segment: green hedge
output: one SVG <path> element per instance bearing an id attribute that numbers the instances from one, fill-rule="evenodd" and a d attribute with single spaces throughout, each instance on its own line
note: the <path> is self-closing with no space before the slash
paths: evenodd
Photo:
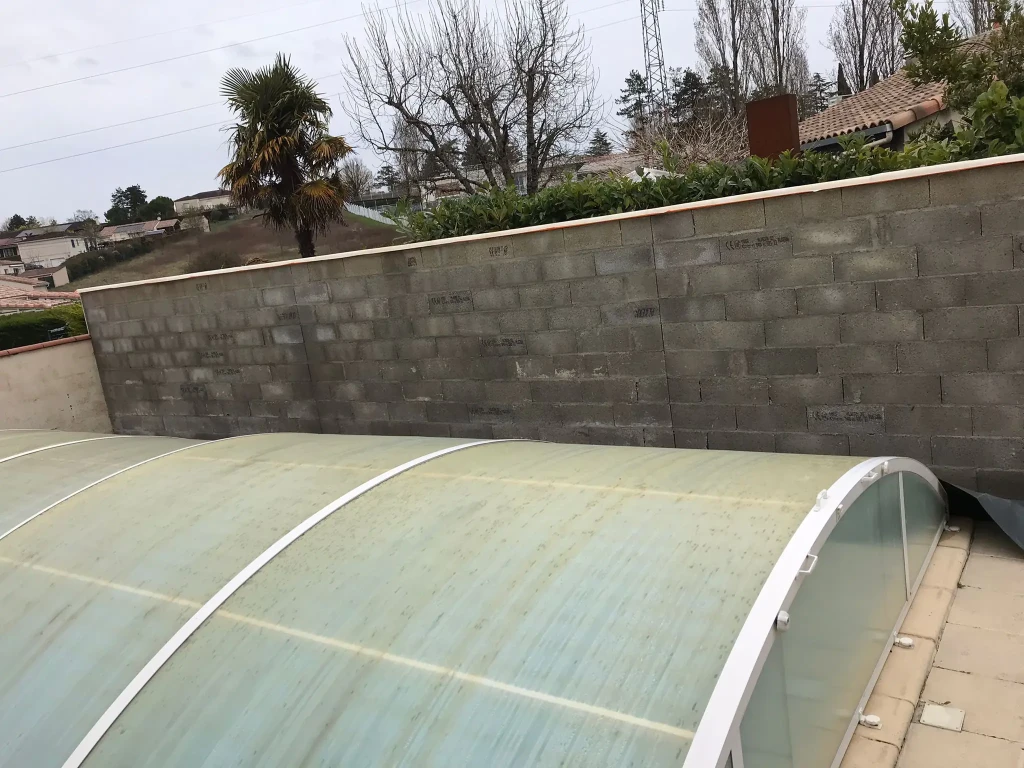
<path id="1" fill-rule="evenodd" d="M 81 303 L 77 303 L 39 311 L 26 311 L 10 315 L 0 315 L 0 350 L 9 349 L 49 341 L 49 331 L 67 325 L 67 337 L 86 334 L 86 326 L 83 309 Z"/>
<path id="2" fill-rule="evenodd" d="M 845 140 L 839 153 L 808 152 L 783 154 L 777 161 L 753 157 L 734 165 L 719 163 L 681 167 L 681 161 L 663 146 L 661 166 L 678 175 L 630 181 L 622 177 L 569 181 L 527 197 L 518 195 L 514 188 L 494 189 L 484 194 L 446 200 L 433 209 L 396 215 L 396 223 L 408 240 L 421 241 L 548 224 L 737 195 L 857 177 L 976 158 L 1005 155 L 1024 151 L 1024 103 L 1016 97 L 1009 97 L 1005 85 L 997 80 L 976 102 L 965 118 L 965 128 L 949 138 L 929 133 L 900 151 L 865 146 L 863 140 Z"/>
<path id="3" fill-rule="evenodd" d="M 80 278 L 106 268 L 111 265 L 131 260 L 141 255 L 151 252 L 155 246 L 150 239 L 143 238 L 138 240 L 128 241 L 117 246 L 90 251 L 73 256 L 63 264 L 67 268 L 69 280 L 74 281 Z"/>

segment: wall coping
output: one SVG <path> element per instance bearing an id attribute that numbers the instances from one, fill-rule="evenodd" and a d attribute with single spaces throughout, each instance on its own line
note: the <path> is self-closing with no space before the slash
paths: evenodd
<path id="1" fill-rule="evenodd" d="M 48 341 L 4 350 L 0 350 L 0 358 L 11 356 L 22 353 L 29 352 L 51 347 L 59 346 L 65 344 L 87 341 L 91 339 L 90 334 L 83 334 L 77 336 L 58 339 Z"/>
<path id="2" fill-rule="evenodd" d="M 299 258 L 282 261 L 113 284 L 77 289 L 81 294 L 154 284 L 191 280 L 223 274 L 280 268 L 294 265 L 413 250 L 422 248 L 507 237 L 514 235 L 591 225 L 599 223 L 662 215 L 746 202 L 792 196 L 952 173 L 996 166 L 1024 163 L 1024 153 L 1012 155 L 956 162 L 840 180 L 730 196 L 694 202 L 542 225 L 450 238 L 410 243 L 318 256 L 308 259 Z"/>

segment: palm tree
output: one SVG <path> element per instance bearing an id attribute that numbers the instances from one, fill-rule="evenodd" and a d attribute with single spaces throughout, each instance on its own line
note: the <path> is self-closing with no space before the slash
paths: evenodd
<path id="1" fill-rule="evenodd" d="M 339 162 L 352 151 L 344 138 L 329 135 L 330 106 L 316 91 L 316 84 L 292 66 L 288 57 L 278 53 L 273 65 L 254 71 L 233 67 L 222 78 L 221 92 L 238 121 L 228 129 L 233 158 L 218 174 L 239 205 L 263 210 L 264 223 L 277 229 L 293 229 L 302 258 L 315 256 L 314 237 L 327 232 L 332 223 L 343 223 L 345 188 L 339 173 Z"/>

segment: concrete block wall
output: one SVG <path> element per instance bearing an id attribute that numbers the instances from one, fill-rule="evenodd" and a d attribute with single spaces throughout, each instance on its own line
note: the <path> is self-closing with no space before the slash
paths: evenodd
<path id="1" fill-rule="evenodd" d="M 567 225 L 89 291 L 83 298 L 115 431 L 204 437 L 277 430 L 522 438 L 677 447 L 865 455 L 896 454 L 918 458 L 955 483 L 1024 497 L 1024 348 L 1020 314 L 1024 299 L 1024 163 L 1011 161 L 971 164 L 741 199 Z"/>

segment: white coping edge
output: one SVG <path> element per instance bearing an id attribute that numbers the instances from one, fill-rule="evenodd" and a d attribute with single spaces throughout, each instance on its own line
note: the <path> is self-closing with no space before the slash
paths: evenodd
<path id="1" fill-rule="evenodd" d="M 863 461 L 847 471 L 827 489 L 825 497 L 813 507 L 795 532 L 770 573 L 739 632 L 699 723 L 682 768 L 718 768 L 727 759 L 730 746 L 737 746 L 736 733 L 772 641 L 777 614 L 791 603 L 803 581 L 800 572 L 808 555 L 817 553 L 845 510 L 868 488 L 887 474 L 904 471 L 912 472 L 927 480 L 940 497 L 945 498 L 938 479 L 928 468 L 915 460 L 896 457 L 878 457 Z M 839 761 L 855 728 L 852 724 L 840 746 Z M 881 668 L 881 661 L 870 679 L 865 699 Z M 863 480 L 876 469 L 880 474 L 866 485 Z M 905 613 L 913 596 L 909 596 L 903 609 Z"/>
<path id="2" fill-rule="evenodd" d="M 8 461 L 39 452 L 54 448 L 97 440 L 112 439 L 126 437 L 125 435 L 104 435 L 48 445 L 36 448 L 12 455 L 0 458 L 0 463 Z M 28 432 L 34 430 L 24 430 Z"/>
<path id="3" fill-rule="evenodd" d="M 441 449 L 409 461 L 374 477 L 346 493 L 301 522 L 271 545 L 247 565 L 195 612 L 149 661 L 107 709 L 64 763 L 62 768 L 78 768 L 136 696 L 170 658 L 208 618 L 254 575 L 282 551 L 323 520 L 351 501 L 372 490 L 391 478 L 436 458 L 470 448 L 516 440 L 480 440 Z"/>
<path id="4" fill-rule="evenodd" d="M 28 523 L 62 503 L 83 492 L 105 481 L 113 478 L 123 473 L 151 462 L 189 449 L 222 441 L 201 441 L 193 444 L 184 446 L 149 458 L 123 468 L 98 479 L 74 491 L 55 502 L 31 515 L 5 532 L 0 533 L 0 542 L 4 539 Z"/>
<path id="5" fill-rule="evenodd" d="M 79 294 L 185 280 L 323 261 L 353 258 L 359 256 L 402 252 L 409 250 L 505 237 L 517 234 L 523 234 L 659 215 L 744 202 L 811 193 L 923 177 L 1024 162 L 1024 153 L 941 164 L 839 180 L 723 197 L 669 206 L 493 232 L 457 237 L 410 243 L 318 256 L 307 259 L 294 259 L 239 267 L 77 289 Z"/>

